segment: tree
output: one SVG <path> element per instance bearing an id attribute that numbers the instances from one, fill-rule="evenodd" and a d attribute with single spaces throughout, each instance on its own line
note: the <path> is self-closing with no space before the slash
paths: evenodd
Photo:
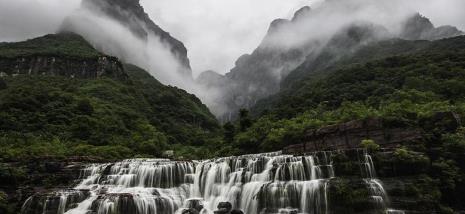
<path id="1" fill-rule="evenodd" d="M 223 126 L 224 130 L 224 141 L 229 144 L 233 143 L 235 134 L 236 131 L 234 125 L 230 122 L 228 122 Z"/>
<path id="2" fill-rule="evenodd" d="M 360 144 L 361 147 L 366 149 L 371 152 L 379 151 L 380 147 L 374 140 L 368 139 L 364 139 L 366 140 L 362 140 Z"/>
<path id="3" fill-rule="evenodd" d="M 250 126 L 251 128 L 252 123 L 251 119 L 249 117 L 249 111 L 246 109 L 240 109 L 239 115 L 240 117 L 240 129 L 242 132 L 246 131 Z"/>
<path id="4" fill-rule="evenodd" d="M 6 82 L 1 78 L 0 79 L 0 90 L 7 89 L 7 87 L 8 87 Z"/>
<path id="5" fill-rule="evenodd" d="M 80 100 L 77 105 L 77 109 L 83 114 L 88 115 L 92 115 L 94 111 L 94 109 L 89 100 L 87 99 L 82 99 L 84 100 Z"/>

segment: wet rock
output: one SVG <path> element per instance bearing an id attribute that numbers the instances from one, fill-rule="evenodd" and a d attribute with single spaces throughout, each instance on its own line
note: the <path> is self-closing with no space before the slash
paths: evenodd
<path id="1" fill-rule="evenodd" d="M 188 208 L 190 209 L 186 209 L 182 211 L 182 214 L 199 214 L 199 210 L 198 212 L 197 210 L 193 208 Z"/>
<path id="2" fill-rule="evenodd" d="M 232 208 L 232 204 L 229 202 L 220 202 L 217 207 L 218 209 L 219 210 L 213 212 L 216 214 L 227 214 L 231 213 Z"/>
<path id="3" fill-rule="evenodd" d="M 235 209 L 231 211 L 231 214 L 243 214 L 245 213 L 241 210 Z"/>
<path id="4" fill-rule="evenodd" d="M 187 201 L 187 208 L 192 209 L 194 209 L 199 212 L 204 208 L 202 201 L 199 199 L 191 199 Z"/>

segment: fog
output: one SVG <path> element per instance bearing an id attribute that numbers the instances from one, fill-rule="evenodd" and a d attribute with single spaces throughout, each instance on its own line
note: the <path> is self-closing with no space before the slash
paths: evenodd
<path id="1" fill-rule="evenodd" d="M 317 8 L 321 1 L 305 0 L 156 0 L 141 0 L 141 3 L 154 21 L 185 43 L 189 51 L 189 56 L 195 74 L 207 70 L 213 70 L 219 73 L 226 73 L 233 67 L 236 59 L 244 53 L 251 53 L 259 44 L 266 32 L 271 21 L 277 18 L 291 18 L 294 11 L 307 4 Z M 453 25 L 465 30 L 465 0 L 460 0 L 372 0 L 363 2 L 370 4 L 382 4 L 388 8 L 402 10 L 402 14 L 406 10 L 417 11 L 430 18 L 435 25 Z M 385 17 L 386 19 L 397 18 L 398 11 L 394 11 Z M 344 4 L 344 0 L 338 1 L 338 3 Z M 322 20 L 325 25 L 329 20 Z"/>
<path id="2" fill-rule="evenodd" d="M 465 0 L 329 0 L 323 1 L 289 0 L 141 0 L 142 5 L 153 21 L 176 38 L 185 43 L 195 76 L 205 70 L 212 70 L 223 74 L 230 71 L 238 57 L 246 53 L 251 53 L 262 41 L 272 20 L 279 18 L 291 18 L 296 10 L 305 5 L 312 5 L 311 16 L 296 23 L 289 27 L 272 35 L 265 41 L 275 47 L 282 48 L 297 47 L 311 40 L 325 41 L 343 27 L 353 22 L 370 22 L 381 25 L 395 34 L 403 20 L 418 11 L 432 20 L 435 25 L 453 25 L 465 30 Z M 0 41 L 19 41 L 64 29 L 81 34 L 94 46 L 105 53 L 119 57 L 126 62 L 134 64 L 147 70 L 162 83 L 177 86 L 197 95 L 217 115 L 221 115 L 229 111 L 228 107 L 222 102 L 228 87 L 212 88 L 197 84 L 190 78 L 177 72 L 181 66 L 169 50 L 169 45 L 163 43 L 157 35 L 149 34 L 146 39 L 142 39 L 133 34 L 128 27 L 98 12 L 80 8 L 80 0 L 0 0 Z"/>
<path id="3" fill-rule="evenodd" d="M 184 42 L 189 51 L 189 56 L 193 70 L 195 75 L 207 70 L 213 70 L 220 73 L 224 73 L 233 67 L 235 60 L 242 55 L 253 51 L 264 36 L 270 23 L 277 18 L 291 18 L 294 12 L 298 9 L 310 3 L 308 0 L 156 0 L 141 0 L 141 3 L 154 21 L 177 38 Z"/>
<path id="4" fill-rule="evenodd" d="M 169 50 L 169 47 L 162 43 L 157 35 L 152 34 L 148 34 L 147 39 L 143 39 L 135 35 L 130 29 L 119 22 L 114 20 L 103 14 L 96 13 L 83 8 L 75 11 L 66 18 L 60 30 L 75 32 L 81 35 L 97 49 L 107 54 L 115 56 L 123 60 L 124 62 L 136 65 L 148 71 L 161 82 L 165 84 L 180 86 L 187 90 L 193 90 L 190 82 L 186 84 L 188 80 L 183 76 L 177 72 L 181 66 Z"/>

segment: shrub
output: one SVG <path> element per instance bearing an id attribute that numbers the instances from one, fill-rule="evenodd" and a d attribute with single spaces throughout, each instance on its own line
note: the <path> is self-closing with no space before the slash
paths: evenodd
<path id="1" fill-rule="evenodd" d="M 362 140 L 360 144 L 360 147 L 364 148 L 371 152 L 379 151 L 380 147 L 375 141 L 370 139 L 365 139 L 367 140 Z"/>

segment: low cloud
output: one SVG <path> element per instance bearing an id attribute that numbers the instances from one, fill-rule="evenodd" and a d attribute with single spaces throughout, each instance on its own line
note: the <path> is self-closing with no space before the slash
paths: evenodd
<path id="1" fill-rule="evenodd" d="M 243 54 L 252 52 L 262 40 L 271 21 L 277 18 L 290 18 L 295 10 L 307 4 L 317 8 L 323 0 L 196 0 L 141 0 L 141 3 L 152 18 L 164 28 L 185 43 L 189 51 L 189 55 L 195 75 L 206 70 L 212 70 L 222 73 L 227 73 L 234 65 L 235 60 Z M 339 8 L 347 7 L 347 10 L 362 6 L 367 13 L 360 13 L 358 18 L 374 19 L 393 23 L 397 19 L 408 11 L 417 11 L 430 18 L 435 25 L 454 25 L 465 31 L 465 15 L 463 11 L 465 0 L 369 0 L 355 2 L 351 0 L 336 0 L 335 6 L 340 5 Z M 334 20 L 340 18 L 354 19 L 356 17 L 332 17 L 328 15 L 318 24 L 321 26 L 333 24 Z M 318 28 L 309 33 L 316 34 L 320 32 Z"/>
<path id="2" fill-rule="evenodd" d="M 233 66 L 236 59 L 243 54 L 252 52 L 257 46 L 264 36 L 271 21 L 277 18 L 290 18 L 295 11 L 301 7 L 310 3 L 308 0 L 159 0 L 155 1 L 151 0 L 142 0 L 141 3 L 154 21 L 177 38 L 184 42 L 187 47 L 193 70 L 195 75 L 206 70 L 212 70 L 222 73 L 228 72 Z"/>

